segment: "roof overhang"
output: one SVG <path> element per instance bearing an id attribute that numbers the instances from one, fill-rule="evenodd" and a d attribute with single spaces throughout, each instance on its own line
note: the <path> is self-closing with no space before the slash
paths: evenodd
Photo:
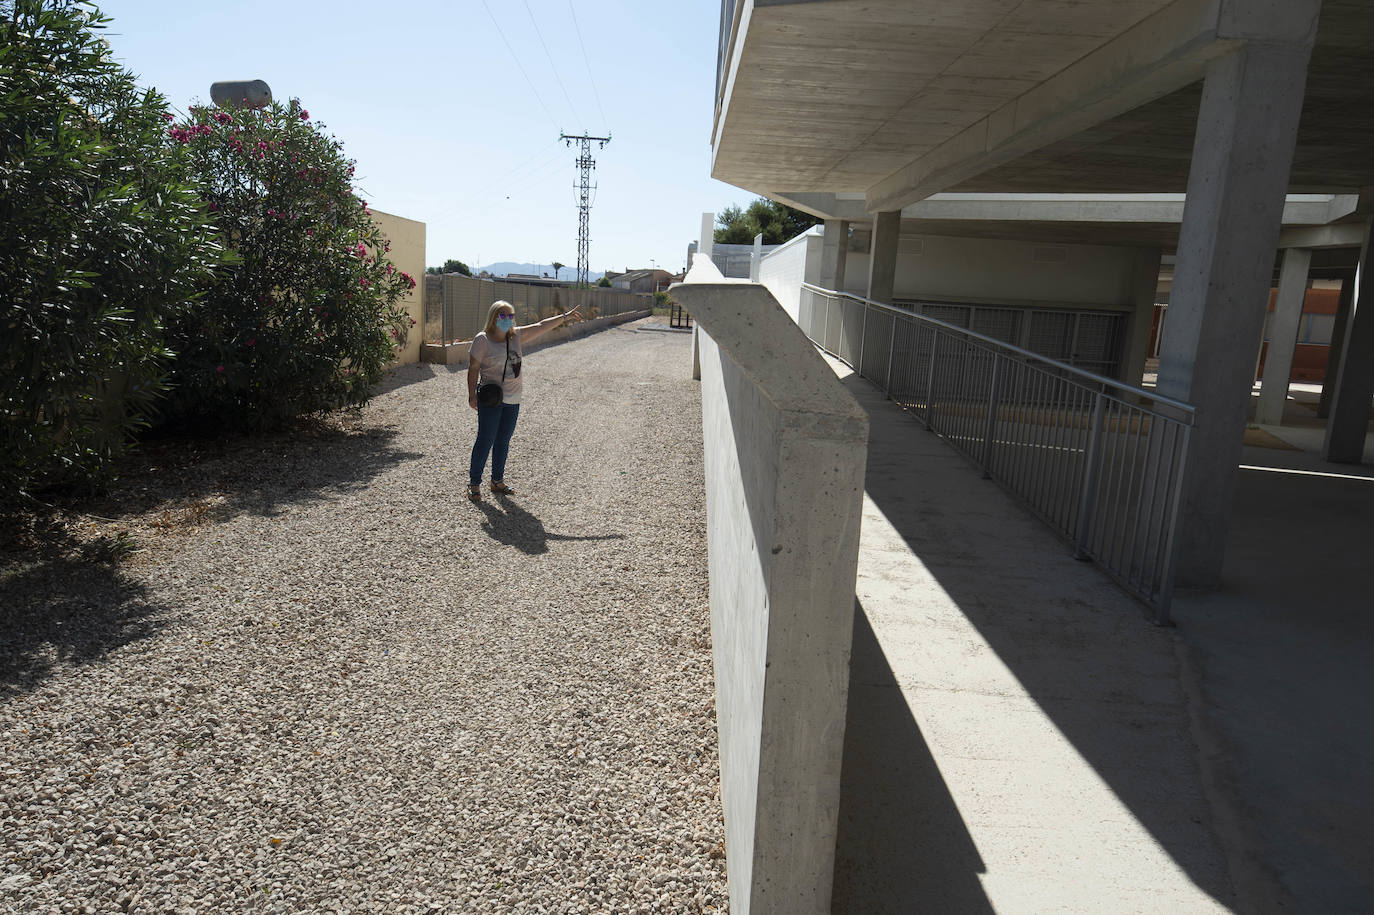
<path id="1" fill-rule="evenodd" d="M 833 219 L 904 208 L 939 191 L 1184 191 L 1202 79 L 1212 61 L 1252 41 L 1315 43 L 1292 188 L 1344 194 L 1374 182 L 1368 151 L 1374 122 L 1374 20 L 1362 0 L 1324 0 L 1320 29 L 1309 4 L 1229 0 L 1119 0 L 1097 3 L 1003 0 L 743 0 L 735 5 L 713 134 L 713 176 Z"/>

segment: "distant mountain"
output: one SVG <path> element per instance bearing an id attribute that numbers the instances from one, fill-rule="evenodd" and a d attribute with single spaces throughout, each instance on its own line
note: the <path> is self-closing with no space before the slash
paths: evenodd
<path id="1" fill-rule="evenodd" d="M 530 263 L 498 262 L 473 269 L 475 274 L 479 274 L 484 270 L 493 276 L 502 277 L 512 273 L 531 274 L 542 277 L 546 272 L 552 279 L 554 270 L 550 264 L 537 265 Z M 565 281 L 571 281 L 576 279 L 576 268 L 565 265 L 559 272 L 559 278 Z M 604 271 L 589 272 L 589 281 L 594 283 L 603 275 Z"/>

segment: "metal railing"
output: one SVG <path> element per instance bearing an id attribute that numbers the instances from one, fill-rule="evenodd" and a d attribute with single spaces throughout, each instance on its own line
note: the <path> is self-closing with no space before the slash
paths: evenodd
<path id="1" fill-rule="evenodd" d="M 983 335 L 902 309 L 805 284 L 801 288 L 799 324 L 812 341 L 856 370 L 978 465 L 984 473 L 1024 501 L 1036 515 L 1073 544 L 1077 557 L 1092 559 L 1133 594 L 1154 608 L 1157 622 L 1168 623 L 1176 567 L 1181 490 L 1194 420 L 1194 407 L 1065 364 Z"/>

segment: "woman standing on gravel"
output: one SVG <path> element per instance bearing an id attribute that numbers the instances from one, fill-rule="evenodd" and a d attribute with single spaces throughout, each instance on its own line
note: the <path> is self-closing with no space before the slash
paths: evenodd
<path id="1" fill-rule="evenodd" d="M 468 495 L 473 502 L 481 499 L 480 486 L 488 456 L 492 459 L 491 491 L 499 495 L 508 495 L 515 491 L 504 483 L 504 473 L 510 442 L 518 418 L 522 387 L 522 348 L 577 313 L 580 306 L 533 324 L 515 327 L 515 309 L 509 302 L 498 300 L 490 308 L 484 331 L 478 334 L 471 344 L 467 381 L 469 405 L 478 413 L 477 435 L 471 454 Z M 500 396 L 489 403 L 486 397 L 479 403 L 479 381 L 484 390 L 488 384 L 499 386 Z"/>

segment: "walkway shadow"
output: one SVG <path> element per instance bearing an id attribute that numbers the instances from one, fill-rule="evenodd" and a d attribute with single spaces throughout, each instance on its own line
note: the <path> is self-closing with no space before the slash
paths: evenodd
<path id="1" fill-rule="evenodd" d="M 1122 593 L 1097 569 L 1073 559 L 1069 548 L 1001 489 L 910 416 L 903 415 L 867 381 L 854 374 L 841 381 L 872 414 L 866 487 L 871 499 L 957 607 L 1047 717 L 1191 881 L 1223 905 L 1234 905 L 1235 897 L 1226 864 L 1211 828 L 1179 677 L 1172 634 L 1149 625 L 1143 607 Z"/>
<path id="2" fill-rule="evenodd" d="M 977 876 L 986 868 L 905 699 L 862 605 L 856 600 L 831 912 L 837 915 L 872 915 L 921 911 L 974 914 L 994 912 Z"/>
<path id="3" fill-rule="evenodd" d="M 55 548 L 38 557 L 28 556 L 22 565 L 0 565 L 0 696 L 34 690 L 59 667 L 97 662 L 113 650 L 156 634 L 171 620 L 169 609 L 151 602 L 146 588 L 121 572 L 116 565 L 60 552 Z"/>
<path id="4" fill-rule="evenodd" d="M 593 535 L 567 535 L 548 532 L 541 520 L 526 510 L 510 497 L 497 497 L 495 503 L 485 500 L 475 503 L 486 517 L 481 526 L 482 530 L 497 542 L 513 547 L 529 555 L 548 553 L 548 541 L 583 541 L 622 540 L 626 537 L 621 534 Z"/>

